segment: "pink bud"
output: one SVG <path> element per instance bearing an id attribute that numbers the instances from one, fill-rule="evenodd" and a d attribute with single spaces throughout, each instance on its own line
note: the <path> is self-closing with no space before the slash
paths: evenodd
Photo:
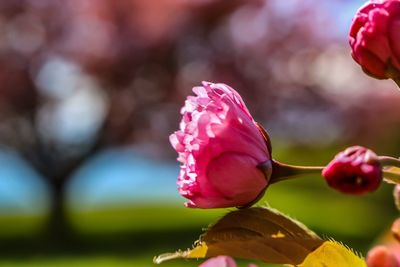
<path id="1" fill-rule="evenodd" d="M 200 265 L 199 267 L 237 267 L 236 263 L 235 263 L 234 259 L 228 256 L 216 256 L 218 257 L 211 258 Z"/>
<path id="2" fill-rule="evenodd" d="M 387 248 L 384 246 L 376 246 L 368 252 L 367 259 L 366 258 L 367 266 L 370 267 L 400 267 L 400 265 L 397 259 L 393 253 Z"/>
<path id="3" fill-rule="evenodd" d="M 268 183 L 262 171 L 257 168 L 258 164 L 270 161 L 270 152 L 264 139 L 256 123 L 249 112 L 240 96 L 235 90 L 224 84 L 216 84 L 203 82 L 203 86 L 192 88 L 196 96 L 188 96 L 185 105 L 180 112 L 183 116 L 180 126 L 180 130 L 170 136 L 170 142 L 179 155 L 178 160 L 182 163 L 178 183 L 179 193 L 191 201 L 186 203 L 187 207 L 208 208 L 217 208 L 239 206 L 243 206 L 255 200 L 265 189 Z"/>
<path id="4" fill-rule="evenodd" d="M 218 257 L 211 258 L 205 262 L 200 265 L 199 267 L 237 267 L 236 263 L 235 263 L 234 259 L 228 256 L 216 256 Z M 249 264 L 248 267 L 257 267 L 257 265 L 253 264 Z"/>
<path id="5" fill-rule="evenodd" d="M 351 194 L 362 194 L 376 190 L 379 186 L 382 179 L 382 172 L 380 163 L 379 163 L 377 155 L 372 151 L 366 148 L 359 146 L 353 146 L 336 155 L 334 159 L 323 169 L 322 173 L 329 186 L 341 192 Z"/>
<path id="6" fill-rule="evenodd" d="M 400 33 L 399 29 L 400 25 L 400 0 L 370 0 L 365 5 L 360 8 L 353 19 L 349 35 L 349 41 L 352 51 L 352 55 L 356 62 L 360 64 L 364 71 L 368 74 L 376 78 L 383 79 L 392 78 L 400 76 Z"/>

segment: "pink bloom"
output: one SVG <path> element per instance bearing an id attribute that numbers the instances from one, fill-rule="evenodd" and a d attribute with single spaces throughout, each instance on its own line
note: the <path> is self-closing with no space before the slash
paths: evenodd
<path id="1" fill-rule="evenodd" d="M 212 258 L 211 258 L 205 262 L 200 265 L 199 267 L 237 267 L 236 263 L 235 263 L 234 259 L 228 256 L 220 256 Z M 253 264 L 249 264 L 248 267 L 257 267 L 257 266 Z"/>
<path id="2" fill-rule="evenodd" d="M 352 55 L 356 62 L 360 64 L 365 72 L 373 77 L 381 79 L 392 78 L 395 76 L 400 76 L 400 21 L 400 0 L 371 0 L 359 9 L 352 22 L 349 35 L 349 41 L 352 51 Z M 390 71 L 395 73 L 388 73 L 390 67 Z"/>
<path id="3" fill-rule="evenodd" d="M 235 263 L 234 259 L 228 256 L 219 256 L 217 257 L 211 258 L 200 265 L 199 267 L 237 267 L 236 263 Z"/>
<path id="4" fill-rule="evenodd" d="M 376 190 L 379 186 L 382 179 L 382 172 L 380 163 L 379 163 L 377 155 L 372 151 L 366 148 L 359 146 L 353 146 L 336 155 L 334 159 L 323 169 L 322 174 L 329 185 L 333 188 L 344 193 L 355 194 L 362 194 Z"/>
<path id="5" fill-rule="evenodd" d="M 382 246 L 376 246 L 368 252 L 367 259 L 366 258 L 367 266 L 370 267 L 400 267 L 400 264 L 394 253 L 388 247 Z"/>
<path id="6" fill-rule="evenodd" d="M 182 164 L 178 180 L 179 194 L 189 199 L 185 206 L 203 208 L 217 208 L 239 206 L 248 204 L 257 198 L 265 189 L 268 183 L 262 171 L 257 168 L 259 164 L 270 160 L 270 152 L 262 135 L 240 96 L 235 90 L 224 84 L 216 84 L 203 82 L 203 86 L 192 88 L 196 96 L 188 96 L 185 105 L 180 112 L 183 116 L 180 126 L 180 130 L 170 136 L 170 142 L 179 155 L 178 159 Z"/>

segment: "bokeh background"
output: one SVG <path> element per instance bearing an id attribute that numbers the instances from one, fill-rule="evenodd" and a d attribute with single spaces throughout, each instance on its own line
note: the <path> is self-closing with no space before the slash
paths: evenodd
<path id="1" fill-rule="evenodd" d="M 366 76 L 351 58 L 347 40 L 347 33 L 353 14 L 364 1 L 333 0 L 325 1 L 303 0 L 159 0 L 155 1 L 133 0 L 14 0 L 0 2 L 0 266 L 153 266 L 152 259 L 157 254 L 191 246 L 204 228 L 228 210 L 193 210 L 184 208 L 176 189 L 176 179 L 179 169 L 175 153 L 168 143 L 168 136 L 178 127 L 180 107 L 192 88 L 203 80 L 227 83 L 239 91 L 256 119 L 268 130 L 273 142 L 273 155 L 278 160 L 294 164 L 323 165 L 346 146 L 357 144 L 368 146 L 380 154 L 400 156 L 400 92 L 392 82 L 375 80 Z M 342 195 L 328 188 L 319 176 L 272 185 L 262 201 L 298 219 L 325 238 L 332 237 L 365 254 L 374 241 L 397 215 L 392 199 L 390 185 L 384 185 L 375 193 L 360 197 Z M 197 266 L 199 262 L 175 261 L 164 266 Z"/>

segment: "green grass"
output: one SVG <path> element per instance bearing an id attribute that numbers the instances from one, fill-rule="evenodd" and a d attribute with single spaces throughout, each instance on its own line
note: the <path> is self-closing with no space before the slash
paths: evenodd
<path id="1" fill-rule="evenodd" d="M 189 248 L 198 237 L 202 229 L 230 210 L 228 209 L 210 210 L 190 209 L 184 208 L 181 203 L 164 205 L 160 203 L 151 205 L 116 207 L 110 206 L 92 210 L 76 210 L 70 213 L 70 219 L 73 224 L 86 239 L 90 241 L 88 246 L 95 246 L 89 253 L 84 252 L 75 254 L 59 252 L 46 254 L 46 251 L 39 253 L 34 252 L 18 254 L 12 256 L 2 255 L 0 259 L 0 266 L 56 266 L 154 266 L 151 259 L 157 255 L 166 252 Z M 391 187 L 385 185 L 377 192 L 371 195 L 363 197 L 346 196 L 335 192 L 327 187 L 318 177 L 308 177 L 295 181 L 289 181 L 271 186 L 262 201 L 301 221 L 324 237 L 330 237 L 343 242 L 347 245 L 364 254 L 373 240 L 391 221 L 397 214 L 391 201 L 390 191 Z M 0 237 L 22 236 L 36 233 L 43 223 L 43 217 L 21 216 L 14 215 L 8 216 L 2 215 L 0 219 Z M 198 266 L 200 262 L 180 260 L 162 264 L 161 267 L 176 266 Z M 97 244 L 98 236 L 112 237 L 109 245 Z M 122 247 L 118 243 L 120 238 L 124 238 L 124 242 L 128 241 L 129 247 L 123 247 L 123 253 L 117 251 Z M 96 245 L 101 249 L 96 253 Z"/>
<path id="2" fill-rule="evenodd" d="M 198 237 L 202 230 L 230 210 L 229 209 L 207 210 L 183 208 L 182 203 L 138 203 L 133 206 L 103 206 L 96 209 L 86 210 L 75 209 L 68 213 L 71 223 L 88 242 L 86 246 L 91 248 L 90 253 L 81 248 L 75 248 L 80 253 L 71 253 L 67 251 L 46 252 L 28 251 L 0 256 L 0 266 L 14 267 L 53 267 L 74 266 L 78 267 L 95 266 L 136 266 L 140 267 L 155 266 L 152 262 L 153 256 L 166 252 L 189 248 Z M 384 185 L 375 193 L 365 196 L 347 196 L 336 192 L 328 187 L 321 177 L 314 176 L 272 185 L 267 191 L 265 196 L 261 201 L 299 220 L 325 238 L 333 238 L 344 243 L 365 255 L 366 251 L 373 241 L 391 222 L 398 214 L 394 207 L 391 194 L 392 186 Z M 0 240 L 5 246 L 9 238 L 32 236 L 40 230 L 44 222 L 44 216 L 3 215 L 0 218 Z M 325 163 L 334 155 L 333 150 L 316 151 L 312 150 L 303 151 L 278 149 L 274 156 L 281 161 L 296 164 Z M 181 260 L 159 265 L 163 267 L 198 266 L 202 261 L 187 261 Z M 128 246 L 119 244 L 123 240 Z M 239 266 L 247 266 L 244 262 Z"/>
<path id="3" fill-rule="evenodd" d="M 39 232 L 44 224 L 45 220 L 45 216 L 40 214 L 38 215 L 9 214 L 2 214 L 0 217 L 0 239 L 9 238 L 19 238 L 28 237 L 34 235 Z"/>
<path id="4" fill-rule="evenodd" d="M 180 202 L 175 204 L 165 205 L 161 204 L 155 205 L 117 207 L 103 207 L 102 209 L 86 210 L 71 212 L 70 217 L 72 222 L 81 232 L 86 234 L 111 233 L 125 231 L 135 232 L 139 231 L 166 230 L 178 230 L 184 228 L 203 228 L 227 212 L 227 210 L 223 209 L 205 210 L 184 208 Z"/>
<path id="5" fill-rule="evenodd" d="M 391 186 L 384 185 L 379 191 L 368 196 L 348 196 L 335 192 L 327 187 L 320 177 L 310 177 L 295 181 L 291 181 L 271 186 L 260 203 L 266 203 L 299 220 L 312 229 L 332 238 L 341 237 L 358 240 L 371 240 L 390 224 L 397 214 L 394 206 L 391 201 Z M 149 206 L 123 207 L 106 207 L 96 210 L 71 212 L 71 219 L 73 223 L 84 234 L 109 234 L 127 231 L 131 232 L 156 231 L 178 231 L 182 229 L 198 229 L 205 228 L 210 224 L 229 211 L 229 209 L 210 210 L 192 209 L 186 209 L 179 204 L 166 206 L 160 205 Z"/>

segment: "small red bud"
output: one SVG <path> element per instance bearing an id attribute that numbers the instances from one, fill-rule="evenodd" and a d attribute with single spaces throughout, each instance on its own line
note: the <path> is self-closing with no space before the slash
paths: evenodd
<path id="1" fill-rule="evenodd" d="M 382 173 L 381 164 L 379 163 L 378 156 L 372 151 L 366 148 L 359 146 L 353 146 L 336 155 L 334 159 L 323 169 L 322 174 L 329 186 L 341 192 L 356 195 L 372 192 L 378 188 L 382 179 Z"/>
<path id="2" fill-rule="evenodd" d="M 387 247 L 383 246 L 377 246 L 373 248 L 368 252 L 368 253 L 366 261 L 368 267 L 400 267 L 400 265 L 396 257 L 395 256 Z"/>

